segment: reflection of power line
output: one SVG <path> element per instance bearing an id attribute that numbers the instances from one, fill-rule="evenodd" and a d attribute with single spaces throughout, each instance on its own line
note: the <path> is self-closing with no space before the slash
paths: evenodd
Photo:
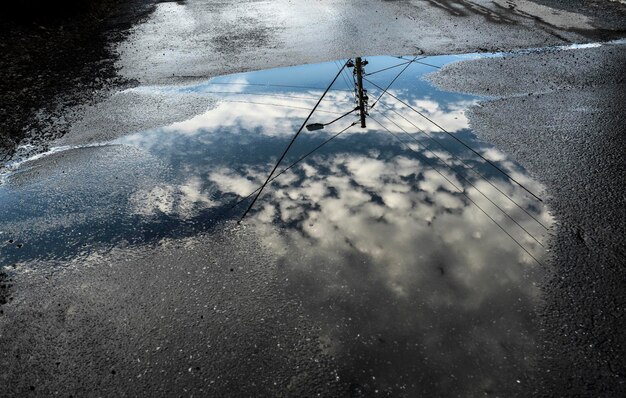
<path id="1" fill-rule="evenodd" d="M 346 69 L 343 69 L 342 73 L 342 77 L 347 87 L 354 87 L 353 96 L 353 101 L 358 104 L 358 95 L 356 89 L 356 81 L 353 74 L 352 78 L 353 82 L 352 85 L 349 83 L 350 79 L 350 77 Z M 333 61 L 336 66 L 337 66 L 338 70 L 341 70 L 341 64 L 336 62 L 337 61 Z M 346 62 L 350 61 L 350 59 L 349 58 Z"/>
<path id="2" fill-rule="evenodd" d="M 292 88 L 312 89 L 315 90 L 324 90 L 324 88 L 320 87 L 309 86 L 291 85 L 276 84 L 260 83 L 255 83 L 223 82 L 207 82 L 206 85 L 235 85 L 250 86 L 269 87 Z M 353 91 L 349 90 L 335 89 L 342 91 Z"/>
<path id="3" fill-rule="evenodd" d="M 347 63 L 347 61 L 344 65 L 335 76 L 331 82 L 325 90 L 300 127 L 293 137 L 288 145 L 280 157 L 265 181 L 248 207 L 241 217 L 239 221 L 243 220 L 255 203 L 265 187 L 295 141 L 300 134 L 311 117 L 328 92 L 334 84 L 345 67 Z"/>
<path id="4" fill-rule="evenodd" d="M 374 108 L 375 106 L 379 101 L 382 97 L 389 89 L 393 84 L 411 64 L 412 63 L 414 62 L 417 57 L 417 55 L 413 60 L 409 61 L 406 65 L 394 78 L 387 86 L 376 100 L 371 106 L 370 109 Z M 370 81 L 366 79 L 368 82 Z"/>
<path id="5" fill-rule="evenodd" d="M 369 76 L 385 71 L 401 66 L 406 65 L 411 63 L 411 61 L 409 61 L 402 63 L 398 64 L 388 67 L 372 72 L 367 73 L 363 76 Z"/>
<path id="6" fill-rule="evenodd" d="M 387 92 L 389 95 L 434 125 L 442 131 L 447 134 L 455 140 L 460 143 L 504 175 L 510 180 L 519 186 L 539 201 L 543 202 L 541 198 L 536 195 L 519 182 L 506 172 L 494 163 L 486 158 L 463 141 L 454 135 L 449 132 L 441 126 L 425 115 L 421 112 L 417 110 L 406 102 L 402 100 L 393 94 L 389 92 Z M 366 78 L 363 78 L 368 82 L 376 87 L 381 90 L 383 90 L 380 86 L 374 83 Z"/>
<path id="7" fill-rule="evenodd" d="M 235 95 L 244 95 L 263 96 L 277 98 L 301 99 L 304 100 L 317 100 L 319 97 L 305 96 L 300 96 L 277 94 L 270 94 L 262 92 L 257 93 L 247 92 L 242 92 L 220 91 L 202 91 L 202 93 L 212 94 Z M 337 99 L 332 99 L 332 101 L 337 102 Z M 324 100 L 329 100 L 328 98 Z"/>
<path id="8" fill-rule="evenodd" d="M 307 130 L 311 131 L 323 129 L 324 127 L 336 122 L 341 119 L 349 115 L 360 108 L 357 107 L 330 121 L 325 123 L 315 123 L 306 125 Z"/>
<path id="9" fill-rule="evenodd" d="M 367 60 L 364 60 L 360 57 L 356 57 L 354 64 L 354 71 L 356 75 L 357 83 L 358 103 L 360 119 L 361 128 L 366 128 L 366 119 L 367 95 L 362 83 L 364 70 L 363 68 L 368 64 Z"/>
<path id="10" fill-rule="evenodd" d="M 385 71 L 402 66 L 414 62 L 419 62 L 416 60 L 407 60 L 409 61 L 405 62 L 388 67 L 372 72 L 367 73 L 363 76 L 369 76 Z M 424 58 L 418 58 L 420 59 L 424 59 L 427 57 L 422 57 Z"/>
<path id="11" fill-rule="evenodd" d="M 333 61 L 333 64 L 339 68 L 337 69 L 342 71 L 342 73 L 341 75 L 343 80 L 346 85 L 346 88 L 352 91 L 352 88 L 347 78 L 346 77 L 346 73 L 345 69 L 341 67 L 341 64 L 336 61 Z"/>
<path id="12" fill-rule="evenodd" d="M 490 185 L 511 202 L 515 205 L 527 215 L 532 218 L 535 222 L 546 230 L 550 229 L 527 210 L 518 203 L 499 188 L 473 166 L 469 165 L 461 158 L 455 154 L 438 140 L 419 127 L 410 120 L 385 103 L 381 102 L 383 106 L 403 119 L 428 137 L 428 139 L 435 143 L 445 151 L 463 164 L 468 169 L 472 171 Z M 415 140 L 415 137 L 410 136 Z"/>
<path id="13" fill-rule="evenodd" d="M 455 173 L 464 180 L 499 210 L 508 218 L 520 228 L 529 236 L 542 247 L 544 247 L 542 243 L 536 238 L 525 228 L 502 208 L 486 195 L 467 178 L 460 173 L 455 171 L 454 167 L 450 165 L 444 160 L 440 157 L 434 152 L 421 143 L 404 129 L 400 126 L 397 123 L 381 112 L 379 112 L 380 114 L 392 123 L 418 144 L 422 146 L 453 172 Z"/>
<path id="14" fill-rule="evenodd" d="M 543 264 L 534 256 L 514 237 L 480 206 L 476 202 L 470 198 L 468 194 L 466 193 L 436 168 L 432 164 L 426 157 L 425 159 L 428 166 L 436 172 L 452 185 L 456 189 L 462 194 L 480 210 L 484 214 L 492 221 L 507 235 L 527 254 L 539 265 L 543 266 Z M 386 127 L 370 115 L 370 118 L 380 125 L 384 130 L 390 134 L 397 140 L 405 147 L 409 150 L 417 154 L 418 153 L 414 150 Z"/>
<path id="15" fill-rule="evenodd" d="M 321 148 L 355 125 L 359 122 L 354 122 L 320 144 L 312 150 L 306 154 L 302 156 L 297 160 L 271 178 L 268 182 L 271 182 L 289 170 Z M 262 188 L 259 187 L 245 197 L 239 200 L 233 205 L 232 204 L 231 209 L 235 207 L 250 197 Z"/>
<path id="16" fill-rule="evenodd" d="M 427 66 L 439 69 L 441 69 L 441 67 L 436 65 L 431 64 L 419 61 L 413 61 L 416 63 Z M 406 58 L 402 57 L 395 57 L 401 59 L 406 60 Z M 420 59 L 424 59 L 428 57 L 424 57 Z"/>
<path id="17" fill-rule="evenodd" d="M 345 68 L 342 73 L 346 78 L 348 80 L 348 84 L 348 88 L 351 88 L 351 91 L 354 92 L 354 89 L 356 82 L 354 75 L 354 74 L 349 72 L 347 68 Z M 357 101 L 356 95 L 354 98 L 355 102 Z M 347 59 L 346 62 L 349 62 L 350 60 L 351 59 Z M 352 84 L 349 83 L 351 80 L 352 82 Z"/>
<path id="18" fill-rule="evenodd" d="M 311 109 L 308 107 L 302 107 L 291 105 L 271 103 L 258 102 L 248 101 L 226 100 L 222 100 L 222 102 L 242 103 L 247 104 L 263 105 L 281 107 L 294 109 L 309 110 Z M 324 110 L 317 110 L 317 112 L 320 112 L 334 114 L 341 114 L 341 112 L 332 111 Z"/>
<path id="19" fill-rule="evenodd" d="M 495 188 L 501 193 L 515 204 L 544 228 L 547 229 L 544 225 L 527 211 L 524 209 L 507 195 L 505 194 L 500 190 L 493 184 L 483 176 L 472 168 L 471 169 L 473 170 L 482 177 L 491 185 Z M 415 61 L 415 58 L 406 63 L 407 64 L 403 70 L 395 77 L 383 91 L 371 107 L 370 109 L 374 107 L 379 101 L 382 97 L 388 91 L 390 87 L 393 83 L 406 69 L 411 63 Z M 443 147 L 438 141 L 434 140 L 438 144 L 448 151 L 451 155 L 457 157 L 450 151 L 446 149 L 448 148 Z M 432 121 L 430 122 L 436 125 L 436 126 L 445 131 L 442 127 L 438 125 L 431 120 L 427 118 L 427 120 Z M 409 122 L 421 131 L 425 133 L 424 131 L 409 121 Z M 383 105 L 389 109 L 391 109 L 387 105 L 383 103 Z M 433 140 L 431 136 L 427 134 L 430 139 Z M 375 86 L 382 90 L 382 88 L 376 85 Z M 465 166 L 465 164 L 466 163 L 461 160 L 461 161 Z M 402 128 L 396 124 L 396 123 L 392 121 L 395 124 L 400 128 Z M 391 108 L 393 111 L 398 114 L 396 111 Z M 535 239 L 540 245 L 541 243 Z M 366 79 L 369 82 L 373 84 L 372 82 Z M 403 117 L 404 119 L 408 121 L 409 120 Z M 404 131 L 408 134 L 409 133 L 402 129 Z M 412 139 L 413 137 L 409 135 Z M 395 96 L 393 97 L 397 99 Z M 522 229 L 524 228 L 520 226 Z M 533 236 L 529 234 L 531 237 Z"/>

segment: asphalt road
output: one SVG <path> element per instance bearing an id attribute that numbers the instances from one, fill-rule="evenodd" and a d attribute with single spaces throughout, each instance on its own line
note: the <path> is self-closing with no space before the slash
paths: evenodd
<path id="1" fill-rule="evenodd" d="M 471 124 L 479 134 L 526 166 L 530 172 L 547 185 L 548 203 L 557 221 L 552 242 L 552 275 L 543 286 L 545 303 L 542 309 L 543 356 L 538 369 L 538 393 L 548 396 L 619 396 L 625 393 L 625 352 L 624 305 L 626 297 L 623 287 L 626 269 L 626 196 L 626 161 L 623 149 L 626 130 L 624 120 L 626 84 L 625 78 L 626 44 L 571 51 L 545 52 L 455 64 L 432 78 L 446 88 L 500 97 L 473 108 L 470 117 Z"/>
<path id="2" fill-rule="evenodd" d="M 254 237 L 227 229 L 216 236 L 200 236 L 153 246 L 122 247 L 39 266 L 56 272 L 6 272 L 0 307 L 0 380 L 8 396 L 67 394 L 134 395 L 181 395 L 206 393 L 202 386 L 215 385 L 211 391 L 227 394 L 240 386 L 240 395 L 301 395 L 311 391 L 326 396 L 346 394 L 346 387 L 338 384 L 328 345 L 319 340 L 315 323 L 307 319 L 300 303 L 274 289 L 281 274 L 271 251 Z M 541 287 L 545 302 L 539 311 L 542 339 L 537 370 L 520 396 L 623 396 L 625 392 L 624 334 L 624 210 L 624 44 L 583 50 L 517 54 L 510 57 L 458 63 L 432 78 L 444 88 L 498 96 L 474 108 L 469 118 L 476 133 L 516 159 L 547 187 L 548 202 L 558 224 L 551 241 L 550 276 Z M 117 75 L 140 86 L 191 82 L 226 73 L 332 60 L 358 55 L 472 53 L 588 42 L 624 36 L 625 6 L 604 1 L 572 2 L 367 1 L 361 2 L 324 1 L 320 2 L 162 2 L 117 45 Z M 212 102 L 186 101 L 158 96 L 137 98 L 134 92 L 117 93 L 104 86 L 94 103 L 58 106 L 34 136 L 49 133 L 43 144 L 17 154 L 26 156 L 51 145 L 82 145 L 189 118 Z M 42 160 L 39 169 L 54 173 L 62 171 L 69 160 L 52 157 Z M 158 160 L 148 159 L 145 167 L 130 172 L 159 171 Z M 200 288 L 208 280 L 224 289 L 216 292 Z M 348 393 L 360 397 L 360 387 L 349 386 Z M 136 155 L 123 153 L 120 158 L 127 162 Z M 209 261 L 218 265 L 207 270 L 201 266 Z M 211 312 L 205 308 L 207 301 L 216 304 Z M 219 368 L 223 379 L 211 379 Z M 206 340 L 221 342 L 208 348 Z"/>

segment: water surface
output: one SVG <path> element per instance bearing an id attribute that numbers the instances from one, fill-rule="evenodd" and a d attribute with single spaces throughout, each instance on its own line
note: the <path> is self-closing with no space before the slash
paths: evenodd
<path id="1" fill-rule="evenodd" d="M 512 394 L 523 384 L 534 363 L 536 325 L 533 312 L 540 298 L 536 283 L 541 276 L 545 237 L 552 220 L 545 206 L 493 165 L 539 196 L 544 189 L 505 154 L 475 137 L 464 113 L 479 97 L 440 91 L 428 83 L 424 75 L 464 56 L 426 58 L 408 66 L 388 91 L 444 128 L 446 133 L 390 95 L 384 95 L 367 117 L 367 128 L 353 126 L 271 182 L 239 228 L 252 229 L 277 258 L 283 289 L 302 303 L 306 315 L 320 327 L 319 346 L 337 362 L 337 379 L 352 396 L 387 394 L 394 396 Z M 186 121 L 85 147 L 61 148 L 16 167 L 0 187 L 1 266 L 38 267 L 41 261 L 58 264 L 96 249 L 124 245 L 155 244 L 161 239 L 210 233 L 239 219 L 251 199 L 235 204 L 259 187 L 344 60 L 334 62 L 231 75 L 188 86 L 142 87 L 134 91 L 213 96 L 219 100 L 216 106 Z M 345 70 L 310 120 L 325 124 L 355 107 L 351 69 Z M 282 170 L 357 120 L 355 113 L 320 130 L 302 133 L 277 170 Z M 368 57 L 368 80 L 384 88 L 404 66 L 372 73 L 405 62 L 395 57 Z M 382 91 L 366 81 L 371 105 Z M 491 165 L 467 147 L 491 161 Z"/>

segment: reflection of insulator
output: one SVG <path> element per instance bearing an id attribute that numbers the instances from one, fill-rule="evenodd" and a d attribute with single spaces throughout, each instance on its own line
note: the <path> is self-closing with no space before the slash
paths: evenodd
<path id="1" fill-rule="evenodd" d="M 346 67 L 351 68 L 355 67 L 354 66 L 354 64 L 352 60 L 348 60 L 347 64 L 346 62 Z"/>

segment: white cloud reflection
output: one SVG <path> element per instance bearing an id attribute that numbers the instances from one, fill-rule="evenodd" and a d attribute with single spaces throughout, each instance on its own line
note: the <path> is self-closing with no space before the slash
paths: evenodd
<path id="1" fill-rule="evenodd" d="M 466 170 L 455 157 L 441 147 L 428 153 L 423 135 L 414 134 L 415 141 L 408 140 L 400 127 L 415 133 L 415 127 L 386 107 L 393 109 L 430 133 L 438 129 L 386 95 L 377 107 L 401 127 L 382 118 L 377 119 L 406 142 L 414 152 L 405 149 L 374 122 L 365 129 L 355 127 L 271 183 L 243 225 L 259 235 L 278 262 L 284 288 L 297 297 L 336 357 L 342 379 L 379 387 L 391 395 L 439 396 L 453 390 L 469 396 L 482 395 L 487 390 L 502 391 L 532 367 L 535 328 L 532 315 L 538 293 L 535 283 L 542 268 L 464 195 L 476 202 L 538 260 L 545 250 L 479 193 L 485 193 L 542 243 L 546 233 L 533 219 L 503 196 L 493 185 L 546 225 L 553 222 L 548 210 L 498 173 L 487 174 L 489 183 Z M 264 180 L 314 101 L 300 97 L 320 95 L 315 91 L 281 91 L 281 96 L 245 95 L 249 81 L 239 80 L 229 89 L 233 95 L 210 110 L 187 121 L 117 139 L 113 148 L 133 148 L 114 158 L 105 152 L 97 159 L 86 150 L 87 161 L 73 172 L 87 173 L 80 179 L 61 177 L 64 197 L 86 181 L 110 181 L 101 187 L 114 187 L 116 201 L 128 200 L 128 212 L 134 222 L 140 214 L 146 226 L 158 230 L 159 222 L 212 227 L 212 217 L 230 206 L 233 200 L 250 195 Z M 475 101 L 467 96 L 412 98 L 412 91 L 400 87 L 392 92 L 454 134 L 469 127 L 464 110 Z M 544 189 L 504 154 L 471 138 L 469 142 L 506 172 L 536 193 Z M 351 93 L 331 91 L 311 122 L 326 122 L 353 107 Z M 298 142 L 302 154 L 350 123 L 344 119 L 319 132 L 305 132 Z M 116 211 L 107 211 L 104 220 L 122 223 L 129 219 L 122 202 L 115 202 Z M 136 163 L 146 153 L 169 171 L 150 176 L 156 167 L 152 162 Z M 92 193 L 95 202 L 111 205 L 110 196 Z M 49 212 L 58 196 L 37 206 Z M 479 168 L 487 165 L 474 157 L 467 162 Z M 75 200 L 77 208 L 84 205 L 84 195 Z M 456 167 L 451 171 L 439 159 Z M 202 87 L 189 93 L 202 93 Z"/>
<path id="2" fill-rule="evenodd" d="M 541 271 L 536 262 L 467 198 L 475 202 L 535 257 L 541 260 L 544 249 L 480 193 L 484 193 L 542 243 L 547 233 L 524 210 L 547 225 L 553 222 L 548 210 L 500 175 L 487 182 L 466 170 L 455 156 L 442 148 L 425 151 L 427 141 L 407 119 L 428 133 L 439 133 L 439 129 L 387 95 L 376 108 L 397 123 L 375 116 L 383 125 L 403 139 L 414 152 L 406 151 L 371 120 L 366 129 L 354 127 L 324 149 L 272 182 L 244 223 L 263 237 L 265 243 L 279 259 L 289 289 L 301 299 L 310 316 L 317 321 L 347 373 L 368 368 L 379 384 L 394 383 L 400 377 L 414 381 L 410 396 L 426 390 L 437 396 L 437 386 L 454 383 L 457 390 L 474 396 L 509 382 L 511 375 L 526 372 L 532 365 L 534 323 L 531 316 L 539 294 L 534 282 Z M 177 123 L 146 135 L 126 137 L 126 143 L 143 146 L 180 161 L 188 179 L 182 184 L 161 185 L 132 196 L 135 210 L 147 216 L 159 212 L 188 219 L 203 209 L 220 209 L 253 192 L 265 179 L 276 158 L 315 102 L 302 96 L 316 97 L 319 91 L 282 91 L 283 96 L 228 96 L 214 108 L 185 122 Z M 431 97 L 414 98 L 403 87 L 391 91 L 453 134 L 469 128 L 465 110 L 476 101 L 466 96 L 439 101 Z M 535 193 L 544 188 L 498 150 L 479 143 L 482 154 Z M 325 122 L 353 107 L 352 93 L 331 91 L 312 121 Z M 314 144 L 350 123 L 345 119 L 319 132 L 306 133 Z M 266 158 L 245 147 L 247 139 L 264 136 Z M 232 151 L 232 156 L 221 156 L 214 148 Z M 471 160 L 472 166 L 486 166 L 479 158 Z M 415 142 L 403 135 L 404 129 L 414 134 Z M 522 210 L 506 198 L 502 193 L 514 199 Z M 177 146 L 181 141 L 188 142 L 182 149 Z"/>
<path id="3" fill-rule="evenodd" d="M 160 184 L 150 189 L 144 189 L 136 191 L 131 195 L 129 200 L 132 213 L 147 216 L 153 216 L 158 214 L 158 212 L 168 215 L 174 215 L 183 219 L 187 219 L 196 215 L 201 210 L 218 206 L 220 204 L 211 198 L 212 192 L 205 189 L 203 181 L 195 175 L 179 185 Z"/>
<path id="4" fill-rule="evenodd" d="M 494 224 L 436 173 L 416 159 L 397 157 L 385 162 L 363 155 L 318 157 L 290 176 L 289 183 L 277 182 L 258 205 L 258 211 L 248 221 L 280 256 L 290 282 L 317 319 L 324 324 L 336 356 L 347 358 L 360 350 L 368 351 L 368 366 L 378 370 L 393 368 L 396 372 L 418 380 L 425 376 L 441 381 L 449 375 L 436 369 L 453 369 L 466 391 L 473 391 L 505 376 L 506 371 L 529 371 L 533 328 L 528 321 L 539 293 L 530 275 L 540 272 L 533 260 Z M 427 355 L 432 366 L 414 373 L 384 347 L 369 346 L 362 342 L 346 343 L 349 336 L 360 336 L 364 339 L 412 340 L 420 347 L 404 348 L 418 363 Z M 514 232 L 514 236 L 536 257 L 541 258 L 543 249 L 531 239 Z M 500 224 L 510 231 L 515 230 L 515 224 L 482 203 Z M 543 230 L 527 217 L 521 224 L 541 238 Z M 480 369 L 461 365 L 475 360 L 482 362 Z M 517 192 L 517 202 L 530 207 L 531 203 Z M 323 170 L 342 169 L 344 173 L 327 176 Z M 537 211 L 537 218 L 548 218 L 546 208 Z M 417 178 L 415 183 L 409 183 L 402 178 L 412 175 Z M 278 230 L 272 225 L 278 221 L 284 226 Z M 372 194 L 379 195 L 382 201 L 375 200 Z M 501 345 L 506 344 L 508 348 L 504 354 Z"/>
<path id="5" fill-rule="evenodd" d="M 215 108 L 186 121 L 173 124 L 163 130 L 190 135 L 197 135 L 203 132 L 218 128 L 222 131 L 226 129 L 232 129 L 235 133 L 242 130 L 256 131 L 260 134 L 272 137 L 293 135 L 295 130 L 304 119 L 316 102 L 314 98 L 318 97 L 321 93 L 313 91 L 310 98 L 302 99 L 302 92 L 289 92 L 282 94 L 286 97 L 277 97 L 273 95 L 263 96 L 250 95 L 226 96 Z M 348 92 L 330 92 L 321 104 L 316 112 L 316 116 L 325 120 L 331 120 L 346 112 L 352 107 L 352 98 Z"/>
<path id="6" fill-rule="evenodd" d="M 221 99 L 215 107 L 186 121 L 174 123 L 162 129 L 164 133 L 172 132 L 189 135 L 198 135 L 217 129 L 221 131 L 230 129 L 234 132 L 243 130 L 256 131 L 260 134 L 272 137 L 292 135 L 299 126 L 315 103 L 321 92 L 313 90 L 303 91 L 288 91 L 278 94 L 246 93 L 246 80 L 242 79 L 238 84 L 218 86 L 219 91 L 228 91 L 239 95 L 231 95 L 227 93 L 211 94 L 211 90 L 216 90 L 215 86 L 195 86 L 187 91 L 180 89 L 175 90 L 178 96 L 186 92 L 195 96 L 203 92 Z M 405 99 L 411 106 L 439 124 L 450 132 L 455 132 L 468 128 L 469 124 L 464 111 L 475 101 L 460 101 L 444 104 L 428 99 Z M 402 132 L 401 128 L 412 133 L 418 133 L 417 127 L 426 132 L 440 132 L 440 129 L 415 113 L 407 112 L 407 108 L 390 96 L 383 96 L 377 106 L 377 110 L 382 112 L 398 126 L 391 123 L 384 123 L 391 131 Z M 327 122 L 348 111 L 354 107 L 353 93 L 344 91 L 330 91 L 320 105 L 315 114 L 316 121 Z M 371 121 L 367 129 L 351 129 L 346 135 L 377 131 L 381 128 Z M 388 90 L 392 94 L 402 97 L 403 90 Z M 386 120 L 378 116 L 381 122 Z"/>

